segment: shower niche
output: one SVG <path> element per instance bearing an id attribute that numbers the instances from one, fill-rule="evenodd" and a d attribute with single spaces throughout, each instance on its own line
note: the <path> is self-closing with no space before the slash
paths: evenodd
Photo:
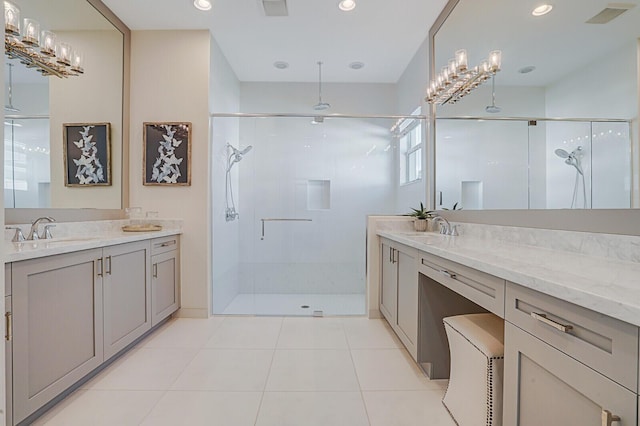
<path id="1" fill-rule="evenodd" d="M 316 210 L 328 210 L 331 208 L 330 203 L 330 189 L 331 185 L 330 180 L 307 180 L 307 210 L 313 211 Z"/>
<path id="2" fill-rule="evenodd" d="M 622 120 L 593 121 L 571 120 L 542 120 L 530 121 L 525 118 L 508 120 L 493 119 L 437 118 L 436 123 L 436 188 L 442 195 L 438 197 L 439 208 L 450 208 L 456 203 L 465 210 L 524 209 L 554 209 L 629 208 L 633 206 L 631 140 L 630 123 Z"/>

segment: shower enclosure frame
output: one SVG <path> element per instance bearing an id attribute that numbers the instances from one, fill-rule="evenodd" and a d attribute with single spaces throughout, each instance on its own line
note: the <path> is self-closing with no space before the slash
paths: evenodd
<path id="1" fill-rule="evenodd" d="M 444 116 L 440 117 L 435 114 L 435 106 L 431 107 L 432 114 L 428 120 L 431 130 L 426 139 L 430 158 L 434 160 L 426 165 L 429 169 L 428 178 L 430 181 L 427 186 L 430 196 L 426 196 L 428 201 L 429 199 L 432 205 L 427 208 L 434 209 L 437 204 L 436 178 L 437 174 L 436 152 L 437 124 L 437 120 L 455 120 L 478 121 L 499 121 L 526 122 L 529 126 L 539 121 L 544 122 L 576 122 L 589 123 L 592 129 L 594 123 L 624 123 L 628 125 L 629 129 L 629 144 L 630 154 L 628 167 L 633 173 L 634 167 L 634 147 L 633 120 L 629 119 L 601 118 L 569 118 L 547 117 L 502 117 L 480 116 Z M 629 198 L 630 207 L 633 203 L 634 192 L 639 189 L 633 187 L 633 178 Z M 530 170 L 528 170 L 528 180 L 530 180 Z M 527 210 L 531 210 L 530 204 Z"/>
<path id="2" fill-rule="evenodd" d="M 319 113 L 246 113 L 239 112 L 235 113 L 218 113 L 214 112 L 209 114 L 210 124 L 210 143 L 213 143 L 214 127 L 213 120 L 217 118 L 302 118 L 313 119 L 315 123 L 321 123 L 326 119 L 377 119 L 396 120 L 395 126 L 402 120 L 420 120 L 428 125 L 429 121 L 429 117 L 424 114 L 367 114 Z M 368 288 L 365 287 L 365 292 L 364 299 L 365 307 L 364 316 L 369 310 L 369 302 L 367 295 Z M 212 272 L 211 277 L 211 298 L 215 297 L 214 293 L 215 289 L 213 280 L 214 275 Z M 214 253 L 214 238 L 210 238 L 211 252 Z M 428 141 L 427 138 L 427 132 L 425 132 L 423 143 L 426 148 Z M 214 224 L 213 211 L 212 209 L 210 220 Z M 364 278 L 365 286 L 367 282 L 366 269 Z M 423 157 L 426 155 L 427 149 L 423 150 Z"/>

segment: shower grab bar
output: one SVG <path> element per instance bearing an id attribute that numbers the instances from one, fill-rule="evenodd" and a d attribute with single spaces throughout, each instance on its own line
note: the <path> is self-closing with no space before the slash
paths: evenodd
<path id="1" fill-rule="evenodd" d="M 261 236 L 261 240 L 264 240 L 265 234 L 265 222 L 273 222 L 277 221 L 292 222 L 311 222 L 312 220 L 313 219 L 297 218 L 262 218 L 261 221 L 262 232 Z"/>

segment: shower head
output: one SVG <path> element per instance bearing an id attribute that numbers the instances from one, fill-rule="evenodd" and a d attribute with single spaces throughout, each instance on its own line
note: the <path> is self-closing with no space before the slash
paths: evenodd
<path id="1" fill-rule="evenodd" d="M 557 156 L 561 158 L 567 158 L 571 155 L 568 152 L 563 149 L 557 149 L 554 151 Z"/>
<path id="2" fill-rule="evenodd" d="M 230 171 L 232 166 L 236 163 L 242 160 L 243 156 L 249 152 L 252 148 L 252 145 L 248 145 L 248 146 L 241 150 L 238 149 L 231 145 L 232 144 L 227 143 L 227 147 L 233 150 L 228 159 L 228 164 L 227 171 Z"/>
<path id="3" fill-rule="evenodd" d="M 501 112 L 501 107 L 495 106 L 497 105 L 490 105 L 485 108 L 486 112 L 491 113 L 497 113 Z"/>

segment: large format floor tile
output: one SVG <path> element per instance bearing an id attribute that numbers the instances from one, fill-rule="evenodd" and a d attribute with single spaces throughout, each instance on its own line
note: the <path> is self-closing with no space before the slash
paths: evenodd
<path id="1" fill-rule="evenodd" d="M 441 401 L 444 392 L 435 390 L 428 391 L 384 391 L 362 392 L 371 426 L 414 426 L 418 425 L 441 426 L 456 426 Z"/>
<path id="2" fill-rule="evenodd" d="M 202 348 L 208 341 L 212 335 L 225 319 L 224 317 L 213 317 L 208 319 L 201 319 L 181 318 L 169 321 L 168 323 L 140 344 L 141 347 L 148 348 Z"/>
<path id="3" fill-rule="evenodd" d="M 347 349 L 348 347 L 341 319 L 325 318 L 311 318 L 285 318 L 282 326 L 277 344 L 277 349 Z"/>
<path id="4" fill-rule="evenodd" d="M 85 388 L 109 390 L 168 390 L 176 379 L 197 353 L 197 349 L 179 348 L 139 348 L 101 373 L 85 385 Z"/>
<path id="5" fill-rule="evenodd" d="M 342 321 L 350 349 L 370 349 L 393 348 L 402 348 L 402 344 L 385 320 L 381 319 L 354 318 L 352 319 L 343 319 Z"/>
<path id="6" fill-rule="evenodd" d="M 48 413 L 36 421 L 33 425 L 62 426 L 110 426 L 117 425 L 121 426 L 138 425 L 151 410 L 164 393 L 160 391 L 129 391 L 79 390 L 70 396 Z"/>
<path id="7" fill-rule="evenodd" d="M 409 356 L 405 349 L 365 349 L 361 350 L 351 350 L 361 390 L 415 390 L 442 389 L 442 383 L 431 381 L 427 378 Z"/>
<path id="8" fill-rule="evenodd" d="M 276 350 L 266 388 L 267 391 L 358 391 L 359 387 L 349 350 Z"/>
<path id="9" fill-rule="evenodd" d="M 208 348 L 225 349 L 270 349 L 275 348 L 282 324 L 282 318 L 242 317 L 228 317 L 214 333 L 210 340 L 204 346 Z"/>
<path id="10" fill-rule="evenodd" d="M 199 392 L 183 391 L 168 391 L 141 425 L 146 426 L 175 426 L 179 425 L 198 426 L 251 426 L 255 424 L 256 417 L 262 396 L 262 392 L 217 392 L 203 391 Z"/>
<path id="11" fill-rule="evenodd" d="M 360 392 L 265 392 L 256 424 L 258 426 L 364 426 L 369 424 Z"/>
<path id="12" fill-rule="evenodd" d="M 174 383 L 171 390 L 207 390 L 230 391 L 264 391 L 266 381 L 273 356 L 273 350 L 235 349 L 202 349 Z"/>

